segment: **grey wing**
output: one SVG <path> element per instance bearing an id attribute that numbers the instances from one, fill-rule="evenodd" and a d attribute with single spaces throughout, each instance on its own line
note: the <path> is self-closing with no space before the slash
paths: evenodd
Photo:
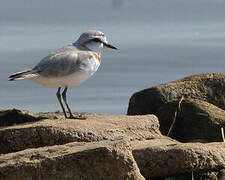
<path id="1" fill-rule="evenodd" d="M 84 70 L 88 65 L 86 60 L 90 58 L 92 58 L 90 54 L 90 53 L 83 51 L 68 51 L 60 52 L 60 51 L 49 55 L 43 59 L 40 63 L 35 66 L 34 69 L 37 70 L 40 75 L 48 77 L 54 77 L 65 76 L 71 74 L 75 72 Z"/>

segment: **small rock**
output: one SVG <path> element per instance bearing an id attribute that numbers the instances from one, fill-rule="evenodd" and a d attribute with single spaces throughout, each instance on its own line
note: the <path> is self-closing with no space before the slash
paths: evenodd
<path id="1" fill-rule="evenodd" d="M 225 169 L 224 169 L 220 170 L 220 171 L 218 175 L 218 180 L 225 180 Z"/>
<path id="2" fill-rule="evenodd" d="M 23 110 L 14 109 L 4 110 L 1 109 L 0 112 L 0 127 L 9 126 L 10 126 L 23 123 L 31 122 L 35 122 L 46 118 L 42 117 L 44 116 L 36 116 L 30 112 Z"/>

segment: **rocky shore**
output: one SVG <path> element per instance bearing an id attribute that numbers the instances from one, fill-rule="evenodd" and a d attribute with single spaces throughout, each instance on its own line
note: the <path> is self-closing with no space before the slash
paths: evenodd
<path id="1" fill-rule="evenodd" d="M 134 94 L 129 101 L 128 115 L 104 115 L 86 114 L 88 120 L 65 119 L 62 113 L 33 113 L 26 111 L 13 109 L 9 110 L 0 110 L 0 180 L 53 179 L 94 179 L 120 180 L 127 179 L 135 180 L 144 179 L 158 180 L 193 179 L 210 179 L 225 180 L 225 143 L 221 132 L 225 125 L 225 74 L 202 74 L 188 77 L 180 80 L 143 90 Z"/>

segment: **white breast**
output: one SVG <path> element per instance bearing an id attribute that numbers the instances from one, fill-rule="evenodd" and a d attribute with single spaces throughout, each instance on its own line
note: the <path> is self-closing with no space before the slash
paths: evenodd
<path id="1" fill-rule="evenodd" d="M 90 78 L 97 70 L 100 65 L 100 58 L 98 59 L 95 57 L 99 57 L 96 54 L 92 56 L 94 57 L 85 61 L 85 67 L 80 70 L 68 75 L 59 77 L 46 77 L 40 76 L 31 80 L 37 83 L 47 87 L 69 87 L 76 86 L 80 84 Z"/>

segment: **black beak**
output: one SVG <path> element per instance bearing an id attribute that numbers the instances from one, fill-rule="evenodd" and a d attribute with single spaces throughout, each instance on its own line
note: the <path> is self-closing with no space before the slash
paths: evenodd
<path id="1" fill-rule="evenodd" d="M 99 42 L 103 43 L 105 47 L 109 48 L 114 49 L 116 50 L 117 48 L 107 43 L 102 41 L 101 39 L 97 38 L 92 38 L 94 39 L 90 39 L 92 40 L 90 41 Z"/>
<path id="2" fill-rule="evenodd" d="M 109 44 L 105 43 L 103 43 L 105 47 L 106 46 L 108 48 L 115 49 L 116 51 L 117 48 Z"/>

